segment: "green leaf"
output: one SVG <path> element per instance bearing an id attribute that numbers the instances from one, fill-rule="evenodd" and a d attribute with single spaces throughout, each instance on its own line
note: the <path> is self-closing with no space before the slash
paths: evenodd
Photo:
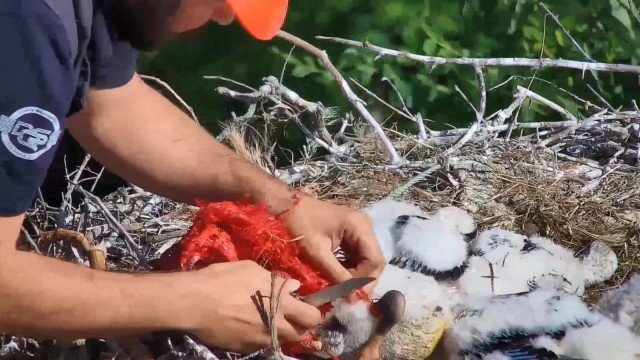
<path id="1" fill-rule="evenodd" d="M 293 77 L 301 78 L 305 77 L 315 72 L 315 69 L 309 66 L 303 65 L 297 65 L 296 67 L 295 65 L 291 73 Z"/>
<path id="2" fill-rule="evenodd" d="M 578 107 L 575 101 L 571 99 L 568 99 L 564 97 L 560 97 L 556 99 L 558 100 L 558 101 L 562 106 L 565 109 L 570 113 L 574 115 L 578 113 Z"/>
<path id="3" fill-rule="evenodd" d="M 628 10 L 620 4 L 619 0 L 610 0 L 611 9 L 611 13 L 629 32 L 629 36 L 632 38 L 636 38 L 632 28 L 631 21 Z"/>
<path id="4" fill-rule="evenodd" d="M 422 48 L 425 55 L 435 56 L 433 55 L 435 55 L 438 48 L 438 44 L 432 39 L 426 39 L 423 44 Z"/>
<path id="5" fill-rule="evenodd" d="M 557 42 L 560 46 L 564 46 L 564 34 L 560 29 L 556 29 L 554 32 L 555 37 Z"/>
<path id="6" fill-rule="evenodd" d="M 526 26 L 523 26 L 523 34 L 526 39 L 537 40 L 539 40 L 538 41 L 542 39 L 542 29 L 532 26 L 528 25 L 524 25 Z"/>

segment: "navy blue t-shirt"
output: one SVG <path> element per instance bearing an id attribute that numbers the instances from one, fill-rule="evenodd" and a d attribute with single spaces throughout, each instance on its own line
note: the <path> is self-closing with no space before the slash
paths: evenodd
<path id="1" fill-rule="evenodd" d="M 78 71 L 74 70 L 71 45 L 61 19 L 56 14 L 43 0 L 0 0 L 0 100 L 0 216 L 16 216 L 27 210 L 43 182 L 54 155 L 60 138 L 67 124 L 67 117 L 72 115 L 72 104 L 79 81 Z M 93 0 L 96 9 L 89 46 L 90 52 L 90 87 L 100 89 L 114 88 L 126 84 L 133 76 L 138 53 L 128 43 L 114 41 L 110 35 L 100 11 L 100 0 Z"/>

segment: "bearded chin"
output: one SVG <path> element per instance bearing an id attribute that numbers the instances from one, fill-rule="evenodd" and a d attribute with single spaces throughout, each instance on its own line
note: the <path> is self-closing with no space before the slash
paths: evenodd
<path id="1" fill-rule="evenodd" d="M 181 4 L 181 0 L 104 0 L 103 11 L 107 25 L 118 41 L 125 41 L 130 43 L 132 47 L 140 51 L 152 51 L 157 49 L 172 36 L 170 25 L 171 18 L 178 10 Z"/>

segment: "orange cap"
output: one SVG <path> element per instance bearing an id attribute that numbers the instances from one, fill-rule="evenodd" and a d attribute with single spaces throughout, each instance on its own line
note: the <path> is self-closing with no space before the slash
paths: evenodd
<path id="1" fill-rule="evenodd" d="M 271 40 L 281 28 L 286 17 L 288 6 L 288 0 L 226 0 L 226 2 L 233 12 L 235 17 L 248 33 L 259 40 Z"/>

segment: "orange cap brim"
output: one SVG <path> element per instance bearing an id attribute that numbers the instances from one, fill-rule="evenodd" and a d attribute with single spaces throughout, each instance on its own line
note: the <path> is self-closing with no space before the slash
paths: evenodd
<path id="1" fill-rule="evenodd" d="M 269 40 L 274 37 L 284 24 L 288 8 L 288 0 L 226 0 L 226 2 L 233 12 L 235 17 L 247 32 L 254 37 L 260 40 Z"/>

